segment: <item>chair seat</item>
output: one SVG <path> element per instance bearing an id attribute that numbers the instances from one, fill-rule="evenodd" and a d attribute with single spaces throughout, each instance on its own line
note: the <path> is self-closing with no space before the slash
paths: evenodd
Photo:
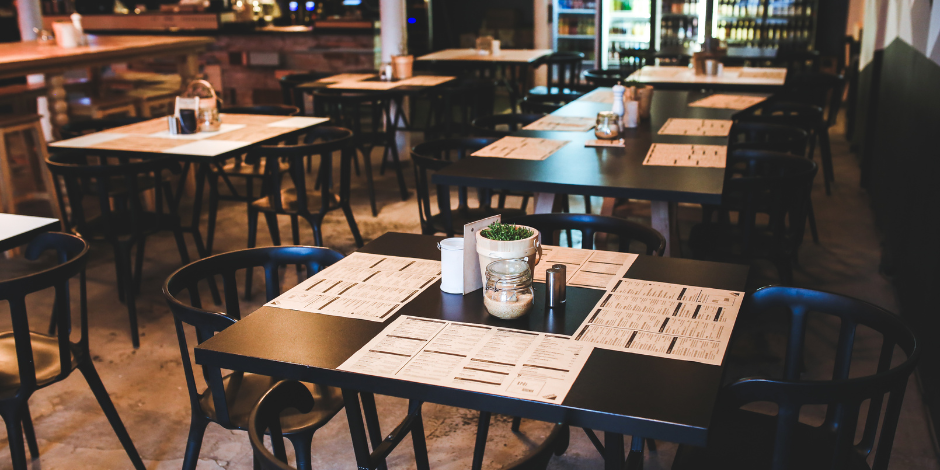
<path id="1" fill-rule="evenodd" d="M 30 332 L 30 339 L 36 372 L 37 386 L 42 387 L 55 381 L 61 371 L 60 364 L 58 342 L 56 337 Z M 0 399 L 6 399 L 13 396 L 21 386 L 14 339 L 12 331 L 0 333 Z M 71 352 L 71 371 L 77 367 L 77 350 L 73 345 Z"/>
<path id="2" fill-rule="evenodd" d="M 565 88 L 560 90 L 557 86 L 550 89 L 544 86 L 538 86 L 529 90 L 527 96 L 531 100 L 547 100 L 552 101 L 561 100 L 568 101 L 576 99 L 585 93 L 582 91 Z"/>
<path id="3" fill-rule="evenodd" d="M 735 410 L 730 412 L 723 412 L 714 418 L 714 425 L 709 434 L 708 446 L 703 448 L 686 445 L 680 445 L 671 470 L 758 470 L 771 468 L 777 417 L 755 412 L 742 410 Z M 796 428 L 791 449 L 800 449 L 791 455 L 790 467 L 808 470 L 832 468 L 833 434 L 826 430 L 799 423 Z M 846 470 L 870 470 L 864 458 L 853 449 L 849 449 Z"/>
<path id="4" fill-rule="evenodd" d="M 270 196 L 262 198 L 251 203 L 253 207 L 262 212 L 297 213 L 301 213 L 298 201 L 298 196 L 295 188 L 286 188 L 280 192 L 282 210 L 275 210 L 271 203 Z M 307 211 L 314 214 L 319 213 L 322 199 L 319 192 L 307 195 Z M 328 210 L 339 208 L 339 196 L 333 193 L 333 201 L 330 202 Z"/>
<path id="5" fill-rule="evenodd" d="M 261 398 L 279 379 L 250 373 L 233 373 L 223 378 L 231 424 L 235 428 L 247 431 L 249 415 Z M 314 408 L 310 413 L 302 414 L 292 410 L 285 411 L 281 419 L 283 434 L 290 434 L 318 429 L 324 425 L 344 407 L 341 389 L 304 383 L 314 398 Z M 217 421 L 214 401 L 208 388 L 200 397 L 200 405 L 203 411 L 210 420 Z"/>
<path id="6" fill-rule="evenodd" d="M 453 222 L 453 226 L 449 228 L 445 225 L 443 217 L 441 214 L 434 215 L 428 218 L 428 222 L 435 232 L 449 233 L 453 231 L 462 232 L 463 228 L 465 224 L 495 215 L 500 214 L 503 220 L 507 220 L 526 215 L 525 211 L 520 209 L 498 208 L 473 208 L 471 209 L 459 209 L 451 211 L 451 217 Z"/>

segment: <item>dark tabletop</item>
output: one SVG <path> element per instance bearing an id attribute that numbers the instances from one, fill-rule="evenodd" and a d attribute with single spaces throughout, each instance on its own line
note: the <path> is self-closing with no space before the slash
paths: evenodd
<path id="1" fill-rule="evenodd" d="M 642 163 L 652 143 L 673 143 L 726 145 L 727 137 L 699 137 L 660 135 L 656 133 L 669 118 L 730 119 L 741 111 L 728 109 L 688 107 L 687 104 L 710 95 L 709 93 L 655 90 L 651 107 L 651 119 L 642 121 L 638 128 L 624 130 L 626 148 L 585 148 L 584 142 L 595 138 L 593 130 L 585 132 L 541 131 L 520 130 L 512 135 L 572 141 L 547 159 L 539 161 L 499 158 L 469 157 L 456 162 L 432 176 L 433 183 L 439 184 L 552 193 L 586 195 L 660 201 L 720 204 L 725 169 L 709 168 L 647 166 Z M 593 117 L 600 111 L 609 111 L 612 104 L 577 100 L 555 111 L 554 115 Z M 750 93 L 757 96 L 770 96 Z"/>
<path id="2" fill-rule="evenodd" d="M 516 321 L 503 321 L 487 314 L 479 291 L 464 296 L 441 293 L 438 283 L 416 297 L 385 323 L 281 309 L 263 307 L 194 349 L 199 364 L 269 375 L 516 416 L 676 442 L 704 445 L 724 367 L 600 349 L 595 349 L 561 406 L 557 405 L 334 370 L 386 327 L 398 314 L 473 323 L 482 323 L 532 331 L 572 334 L 602 295 L 604 291 L 569 287 L 566 310 L 545 312 L 544 284 L 536 283 L 536 304 L 530 314 Z M 640 279 L 743 291 L 748 273 L 746 266 L 640 255 L 627 274 Z M 363 247 L 362 252 L 440 260 L 436 244 L 442 237 L 389 232 Z"/>

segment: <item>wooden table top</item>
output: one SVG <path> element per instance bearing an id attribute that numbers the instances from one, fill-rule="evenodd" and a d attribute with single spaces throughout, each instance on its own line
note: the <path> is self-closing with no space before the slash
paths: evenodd
<path id="1" fill-rule="evenodd" d="M 711 87 L 722 86 L 753 87 L 757 88 L 774 87 L 782 87 L 786 81 L 787 70 L 783 68 L 724 67 L 722 74 L 717 76 L 696 75 L 693 69 L 681 66 L 644 66 L 644 67 L 630 75 L 626 81 L 657 85 L 687 85 Z"/>
<path id="2" fill-rule="evenodd" d="M 309 91 L 318 90 L 362 91 L 394 91 L 406 93 L 418 92 L 452 82 L 457 77 L 451 76 L 425 75 L 416 75 L 410 78 L 390 81 L 381 81 L 378 74 L 370 74 L 344 73 L 297 85 L 297 89 Z"/>
<path id="3" fill-rule="evenodd" d="M 531 63 L 552 53 L 552 49 L 502 49 L 498 55 L 480 54 L 474 49 L 445 49 L 445 50 L 434 52 L 417 58 L 418 61 L 475 62 L 518 63 Z"/>
<path id="4" fill-rule="evenodd" d="M 27 243 L 35 236 L 44 232 L 58 229 L 60 225 L 59 219 L 51 218 L 30 216 L 14 214 L 0 213 L 0 252 L 8 250 Z"/>
<path id="5" fill-rule="evenodd" d="M 94 150 L 102 155 L 119 154 L 126 156 L 153 157 L 176 155 L 182 159 L 197 160 L 212 159 L 229 154 L 243 151 L 248 147 L 274 140 L 328 121 L 328 118 L 274 116 L 239 114 L 221 114 L 222 126 L 219 131 L 182 135 L 169 135 L 166 118 L 163 117 L 48 144 L 52 150 Z"/>
<path id="6" fill-rule="evenodd" d="M 60 72 L 71 69 L 144 58 L 157 55 L 188 54 L 198 52 L 207 45 L 214 42 L 214 38 L 204 37 L 170 36 L 102 36 L 88 35 L 89 45 L 72 48 L 65 48 L 52 44 L 41 44 L 37 41 L 31 41 L 0 44 L 0 78 L 13 77 L 39 73 Z"/>

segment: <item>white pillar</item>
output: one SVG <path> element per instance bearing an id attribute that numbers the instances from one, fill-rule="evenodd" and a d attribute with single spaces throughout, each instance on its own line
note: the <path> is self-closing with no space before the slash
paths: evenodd
<path id="1" fill-rule="evenodd" d="M 43 25 L 43 19 L 39 0 L 15 0 L 17 10 L 18 24 L 21 34 L 21 40 L 26 41 L 34 40 L 38 37 L 32 28 L 42 29 Z"/>
<path id="2" fill-rule="evenodd" d="M 404 0 L 380 0 L 380 24 L 381 58 L 381 63 L 387 63 L 391 62 L 391 56 L 403 53 L 407 53 L 407 38 L 405 29 L 406 21 L 406 13 Z"/>

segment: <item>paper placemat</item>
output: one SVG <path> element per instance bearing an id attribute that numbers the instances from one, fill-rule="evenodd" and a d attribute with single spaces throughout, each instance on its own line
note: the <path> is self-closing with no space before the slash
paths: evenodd
<path id="1" fill-rule="evenodd" d="M 530 160 L 544 160 L 570 142 L 566 140 L 559 140 L 523 137 L 507 136 L 473 153 L 472 156 L 485 157 L 508 158 Z"/>
<path id="2" fill-rule="evenodd" d="M 266 124 L 270 127 L 283 128 L 298 128 L 311 126 L 329 121 L 329 118 L 295 116 L 273 122 Z"/>
<path id="3" fill-rule="evenodd" d="M 221 123 L 219 131 L 203 132 L 198 132 L 191 134 L 170 134 L 168 130 L 162 130 L 149 135 L 149 137 L 177 140 L 201 140 L 220 136 L 227 133 L 245 128 L 246 124 Z"/>
<path id="4" fill-rule="evenodd" d="M 355 252 L 304 281 L 265 305 L 272 307 L 380 322 L 384 322 L 403 306 L 437 281 L 441 274 L 441 262 L 437 261 Z"/>
<path id="5" fill-rule="evenodd" d="M 375 74 L 367 73 L 343 73 L 323 78 L 313 83 L 328 83 L 349 82 L 363 80 L 376 76 Z"/>
<path id="6" fill-rule="evenodd" d="M 690 107 L 703 107 L 741 110 L 749 108 L 766 100 L 766 97 L 761 97 L 741 95 L 715 94 L 689 104 Z"/>
<path id="7" fill-rule="evenodd" d="M 725 168 L 727 152 L 727 147 L 722 145 L 700 145 L 678 144 L 653 144 L 647 154 L 643 162 L 644 165 L 663 166 L 696 167 L 719 168 Z"/>
<path id="8" fill-rule="evenodd" d="M 336 369 L 344 371 L 524 399 L 558 404 L 562 403 L 593 350 L 592 343 L 572 341 L 569 336 L 519 330 L 495 326 L 407 316 L 400 316 Z"/>
<path id="9" fill-rule="evenodd" d="M 214 156 L 249 146 L 248 142 L 221 140 L 199 140 L 163 150 L 163 153 L 204 156 Z"/>
<path id="10" fill-rule="evenodd" d="M 449 76 L 415 76 L 401 80 L 397 83 L 401 86 L 436 86 L 453 80 L 457 77 Z"/>
<path id="11" fill-rule="evenodd" d="M 728 136 L 733 122 L 733 120 L 707 119 L 669 118 L 663 126 L 657 133 L 661 135 L 713 136 L 716 137 L 724 136 Z"/>
<path id="12" fill-rule="evenodd" d="M 542 254 L 539 262 L 534 268 L 532 281 L 545 282 L 546 270 L 557 264 L 566 265 L 566 285 L 595 289 L 605 290 L 620 268 L 624 266 L 629 267 L 638 258 L 636 254 L 587 249 L 570 248 L 547 245 L 542 245 Z"/>
<path id="13" fill-rule="evenodd" d="M 596 119 L 591 117 L 558 116 L 554 115 L 547 115 L 527 125 L 522 129 L 529 130 L 555 131 L 585 132 L 595 127 Z"/>
<path id="14" fill-rule="evenodd" d="M 348 81 L 344 82 L 340 82 L 328 85 L 328 88 L 341 89 L 364 90 L 388 90 L 399 86 L 402 82 L 386 81 Z"/>

